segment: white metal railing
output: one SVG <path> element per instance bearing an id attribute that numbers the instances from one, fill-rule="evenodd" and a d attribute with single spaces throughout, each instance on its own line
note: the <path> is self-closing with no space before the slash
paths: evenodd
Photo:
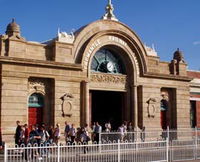
<path id="1" fill-rule="evenodd" d="M 152 130 L 145 131 L 137 130 L 133 132 L 126 132 L 122 134 L 119 132 L 104 132 L 100 133 L 99 138 L 99 142 L 100 140 L 103 144 L 104 143 L 111 141 L 115 141 L 119 140 L 124 141 L 131 141 L 129 142 L 138 141 L 143 141 L 141 142 L 148 141 L 154 141 L 158 140 L 158 141 L 162 140 L 166 140 L 168 138 L 170 141 L 175 140 L 182 139 L 186 139 L 190 138 L 192 139 L 196 138 L 200 138 L 200 129 L 199 131 L 196 127 L 195 129 L 184 128 L 177 130 L 172 130 L 168 128 L 168 129 L 163 131 L 161 130 Z"/>
<path id="2" fill-rule="evenodd" d="M 144 132 L 146 134 L 139 134 L 142 132 L 129 132 L 123 135 L 125 136 L 120 136 L 118 132 L 104 133 L 106 140 L 101 137 L 100 144 L 92 144 L 82 145 L 84 144 L 65 145 L 61 144 L 57 145 L 51 145 L 45 144 L 40 146 L 36 145 L 32 146 L 30 145 L 18 147 L 8 147 L 5 144 L 4 158 L 4 162 L 23 162 L 28 161 L 35 162 L 41 160 L 47 162 L 91 162 L 105 162 L 130 161 L 136 162 L 141 161 L 145 162 L 150 161 L 180 161 L 189 160 L 200 159 L 200 131 L 196 129 L 192 130 L 184 129 L 179 131 L 175 130 L 168 130 L 161 133 L 162 138 L 157 138 L 160 136 L 160 132 L 156 131 Z M 155 138 L 157 140 L 150 141 Z"/>
<path id="3" fill-rule="evenodd" d="M 200 139 L 197 139 L 196 144 L 196 155 L 197 159 L 200 159 Z"/>
<path id="4" fill-rule="evenodd" d="M 17 147 L 9 148 L 5 145 L 5 158 L 4 162 L 24 162 L 26 161 L 37 162 L 41 160 L 47 162 L 123 162 L 127 161 L 136 162 L 143 161 L 141 162 L 160 161 L 168 161 L 167 152 L 168 152 L 167 141 L 162 141 L 142 142 L 122 143 L 119 141 L 116 143 L 99 144 L 75 145 L 52 145 L 46 146 L 48 145 L 37 146 Z"/>
<path id="5" fill-rule="evenodd" d="M 171 159 L 172 161 L 189 160 L 195 160 L 195 151 L 196 153 L 195 144 L 195 140 L 173 140 L 171 143 L 172 159 Z"/>

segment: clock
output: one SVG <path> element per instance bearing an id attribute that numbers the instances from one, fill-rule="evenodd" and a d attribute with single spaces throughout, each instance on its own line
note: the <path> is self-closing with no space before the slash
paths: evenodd
<path id="1" fill-rule="evenodd" d="M 95 54 L 92 59 L 91 68 L 92 72 L 93 71 L 105 73 L 109 73 L 124 74 L 126 73 L 124 64 L 121 58 L 117 53 L 116 55 L 113 51 L 106 49 L 99 49 Z"/>
<path id="2" fill-rule="evenodd" d="M 112 62 L 110 60 L 106 65 L 107 71 L 109 72 L 113 72 L 114 70 L 114 66 Z"/>

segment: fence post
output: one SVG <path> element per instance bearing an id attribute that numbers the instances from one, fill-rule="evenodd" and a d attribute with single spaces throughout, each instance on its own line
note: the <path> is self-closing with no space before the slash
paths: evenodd
<path id="1" fill-rule="evenodd" d="M 101 140 L 102 132 L 100 132 L 99 135 L 99 143 Z"/>
<path id="2" fill-rule="evenodd" d="M 5 144 L 4 149 L 4 162 L 7 162 L 8 155 L 7 144 Z"/>
<path id="3" fill-rule="evenodd" d="M 170 160 L 169 155 L 170 155 L 169 152 L 169 138 L 167 136 L 166 143 L 166 158 L 167 162 L 169 162 L 169 158 Z"/>
<path id="4" fill-rule="evenodd" d="M 60 143 L 58 143 L 58 145 L 57 150 L 58 148 L 57 153 L 57 162 L 60 162 Z"/>
<path id="5" fill-rule="evenodd" d="M 118 138 L 118 162 L 120 162 L 120 140 Z"/>
<path id="6" fill-rule="evenodd" d="M 169 131 L 169 126 L 167 126 L 167 137 L 169 141 L 170 137 L 170 131 L 169 133 L 170 129 Z"/>
<path id="7" fill-rule="evenodd" d="M 99 153 L 103 152 L 102 151 L 102 147 L 101 149 L 102 145 L 102 142 L 100 140 L 98 144 L 99 148 L 98 146 L 99 150 Z"/>
<path id="8" fill-rule="evenodd" d="M 135 132 L 136 138 L 136 143 L 138 140 L 138 128 L 136 126 L 136 134 Z"/>

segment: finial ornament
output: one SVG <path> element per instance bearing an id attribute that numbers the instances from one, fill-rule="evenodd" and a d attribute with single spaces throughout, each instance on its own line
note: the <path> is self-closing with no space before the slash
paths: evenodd
<path id="1" fill-rule="evenodd" d="M 106 11 L 106 12 L 102 18 L 102 19 L 107 20 L 113 20 L 118 21 L 118 20 L 115 16 L 113 12 L 114 11 L 114 7 L 113 6 L 111 0 L 108 0 L 108 3 L 105 9 Z"/>

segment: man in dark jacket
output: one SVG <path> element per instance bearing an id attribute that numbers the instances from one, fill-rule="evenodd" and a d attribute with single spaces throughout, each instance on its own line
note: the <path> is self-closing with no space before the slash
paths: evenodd
<path id="1" fill-rule="evenodd" d="M 2 136 L 1 129 L 0 127 L 0 151 L 3 147 Z"/>
<path id="2" fill-rule="evenodd" d="M 16 121 L 17 127 L 16 126 L 15 139 L 15 145 L 19 145 L 20 143 L 20 132 L 21 130 L 20 121 Z"/>

